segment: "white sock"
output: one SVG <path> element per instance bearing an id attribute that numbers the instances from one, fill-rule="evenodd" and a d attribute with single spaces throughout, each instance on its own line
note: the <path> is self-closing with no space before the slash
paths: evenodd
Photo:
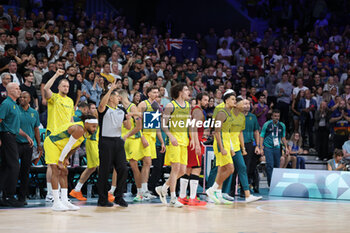
<path id="1" fill-rule="evenodd" d="M 142 188 L 137 188 L 137 195 L 142 195 Z"/>
<path id="2" fill-rule="evenodd" d="M 199 181 L 197 180 L 190 180 L 190 197 L 191 199 L 195 199 L 196 197 L 197 190 Z"/>
<path id="3" fill-rule="evenodd" d="M 171 197 L 172 201 L 174 199 L 176 199 L 176 192 L 171 192 Z"/>
<path id="4" fill-rule="evenodd" d="M 212 187 L 215 191 L 216 190 L 220 187 L 219 186 L 215 181 Z"/>
<path id="5" fill-rule="evenodd" d="M 217 189 L 216 192 L 217 196 L 220 198 L 222 198 L 222 190 L 221 189 Z"/>
<path id="6" fill-rule="evenodd" d="M 111 190 L 110 188 L 109 193 L 114 194 L 114 192 L 116 188 L 116 186 L 111 186 Z"/>
<path id="7" fill-rule="evenodd" d="M 163 186 L 162 185 L 162 190 L 163 192 L 167 192 L 167 191 L 169 187 L 169 184 L 168 186 L 165 182 Z"/>
<path id="8" fill-rule="evenodd" d="M 77 192 L 80 192 L 83 185 L 83 183 L 78 182 L 74 190 Z"/>
<path id="9" fill-rule="evenodd" d="M 141 186 L 142 184 L 141 189 L 142 187 L 142 192 L 144 192 L 144 193 L 148 191 L 148 183 L 142 183 Z"/>
<path id="10" fill-rule="evenodd" d="M 53 195 L 53 192 L 51 183 L 47 182 L 47 195 Z"/>
<path id="11" fill-rule="evenodd" d="M 187 193 L 187 189 L 188 183 L 189 180 L 184 178 L 180 178 L 180 198 L 185 198 Z"/>
<path id="12" fill-rule="evenodd" d="M 63 202 L 67 202 L 68 200 L 68 189 L 66 188 L 61 188 L 61 199 Z"/>
<path id="13" fill-rule="evenodd" d="M 59 196 L 59 190 L 58 189 L 56 190 L 52 190 L 52 194 L 54 199 L 55 204 L 56 203 L 60 201 Z"/>

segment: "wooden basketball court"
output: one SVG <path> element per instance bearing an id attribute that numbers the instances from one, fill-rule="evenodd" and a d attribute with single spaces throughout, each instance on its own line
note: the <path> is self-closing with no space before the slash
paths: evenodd
<path id="1" fill-rule="evenodd" d="M 84 203 L 75 203 L 82 206 L 80 210 L 75 212 L 52 212 L 49 205 L 40 207 L 16 209 L 0 209 L 0 232 L 9 233 L 26 232 L 30 233 L 39 232 L 45 233 L 54 232 L 88 233 L 127 232 L 208 232 L 323 232 L 349 232 L 348 225 L 350 213 L 350 203 L 345 201 L 332 201 L 290 198 L 270 198 L 265 196 L 263 201 L 247 204 L 241 201 L 237 201 L 232 205 L 221 205 L 209 204 L 205 207 L 186 207 L 178 209 L 167 207 L 159 203 L 130 204 L 128 208 L 115 207 L 109 208 L 97 207 L 96 202 Z M 38 206 L 43 205 L 43 201 L 37 201 Z"/>

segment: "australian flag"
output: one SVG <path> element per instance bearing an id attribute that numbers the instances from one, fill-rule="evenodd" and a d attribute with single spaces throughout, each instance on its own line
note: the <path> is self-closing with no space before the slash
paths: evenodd
<path id="1" fill-rule="evenodd" d="M 168 54 L 176 57 L 178 63 L 179 62 L 183 62 L 184 59 L 188 59 L 192 61 L 194 61 L 198 56 L 198 50 L 196 42 L 194 40 L 184 39 L 167 39 L 166 42 L 166 48 L 168 52 Z"/>

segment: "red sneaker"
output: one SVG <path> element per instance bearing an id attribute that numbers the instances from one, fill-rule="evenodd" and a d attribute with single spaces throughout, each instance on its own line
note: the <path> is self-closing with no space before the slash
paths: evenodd
<path id="1" fill-rule="evenodd" d="M 205 206 L 207 203 L 203 201 L 201 201 L 196 198 L 194 199 L 189 199 L 188 204 L 190 206 Z"/>
<path id="2" fill-rule="evenodd" d="M 182 198 L 178 197 L 178 201 L 184 205 L 188 205 L 188 201 L 189 202 L 187 198 L 188 197 Z"/>

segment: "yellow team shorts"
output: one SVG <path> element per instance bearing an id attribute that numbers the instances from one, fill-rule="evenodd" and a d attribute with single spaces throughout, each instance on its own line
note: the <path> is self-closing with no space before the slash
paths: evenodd
<path id="1" fill-rule="evenodd" d="M 227 153 L 226 155 L 222 155 L 222 153 L 221 153 L 215 139 L 214 143 L 213 148 L 214 146 L 214 153 L 216 157 L 216 166 L 224 166 L 228 164 L 233 164 L 233 162 L 231 154 L 231 141 L 229 140 L 223 140 L 223 144 L 224 148 L 225 149 Z"/>
<path id="2" fill-rule="evenodd" d="M 49 137 L 46 137 L 44 141 L 44 142 L 45 160 L 46 164 L 58 164 L 59 158 L 61 154 L 62 151 L 53 143 Z"/>
<path id="3" fill-rule="evenodd" d="M 126 158 L 128 161 L 132 159 L 137 161 L 142 160 L 143 156 L 143 151 L 142 153 L 143 146 L 141 140 L 141 138 L 135 138 L 137 139 L 131 138 L 127 138 L 124 145 L 126 156 Z"/>
<path id="4" fill-rule="evenodd" d="M 169 143 L 170 144 L 166 146 L 165 160 L 164 164 L 168 166 L 169 166 L 173 163 L 179 163 L 185 165 L 187 165 L 188 159 L 188 155 L 187 146 L 173 146 L 170 141 Z"/>
<path id="5" fill-rule="evenodd" d="M 142 158 L 145 157 L 151 157 L 151 159 L 155 159 L 157 158 L 156 147 L 156 138 L 150 136 L 146 134 L 144 134 L 144 136 L 147 141 L 149 145 L 145 149 L 143 146 L 141 141 L 141 143 L 143 155 Z"/>
<path id="6" fill-rule="evenodd" d="M 99 155 L 98 142 L 96 141 L 86 140 L 85 147 L 86 151 L 87 167 L 88 168 L 94 168 L 99 166 L 100 164 Z"/>

